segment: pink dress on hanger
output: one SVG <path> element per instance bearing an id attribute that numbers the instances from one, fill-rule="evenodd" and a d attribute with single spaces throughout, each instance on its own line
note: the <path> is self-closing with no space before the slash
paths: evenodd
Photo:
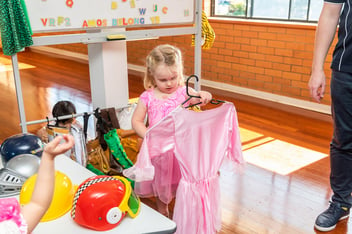
<path id="1" fill-rule="evenodd" d="M 124 175 L 134 180 L 136 184 L 153 179 L 157 175 L 153 173 L 159 165 L 153 162 L 158 158 L 163 157 L 165 152 L 173 152 L 180 166 L 181 176 L 177 191 L 173 219 L 177 225 L 177 229 L 176 233 L 186 234 L 190 233 L 197 234 L 215 233 L 221 229 L 220 196 L 219 176 L 218 172 L 223 162 L 226 161 L 227 167 L 230 163 L 235 168 L 244 163 L 243 159 L 236 111 L 233 104 L 226 102 L 219 107 L 201 112 L 196 112 L 188 110 L 180 106 L 173 111 L 167 116 L 148 130 L 144 139 L 136 164 L 132 167 L 124 171 Z M 163 180 L 170 181 L 170 178 L 163 177 Z"/>
<path id="2" fill-rule="evenodd" d="M 163 156 L 153 159 L 153 164 L 157 165 L 155 172 L 155 178 L 151 181 L 146 181 L 142 183 L 137 183 L 134 189 L 135 193 L 142 197 L 158 196 L 160 200 L 166 204 L 170 203 L 173 197 L 175 197 L 178 184 L 181 177 L 179 166 L 173 151 L 163 152 Z M 171 96 L 166 99 L 157 99 L 154 94 L 154 88 L 143 92 L 140 97 L 140 100 L 146 105 L 147 109 L 149 129 L 161 120 L 177 107 L 188 98 L 185 86 L 180 86 Z"/>

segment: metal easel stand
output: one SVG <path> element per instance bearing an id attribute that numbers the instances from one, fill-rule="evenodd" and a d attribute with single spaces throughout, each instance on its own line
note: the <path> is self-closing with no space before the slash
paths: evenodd
<path id="1" fill-rule="evenodd" d="M 25 112 L 24 108 L 22 91 L 21 84 L 20 76 L 19 72 L 18 63 L 17 53 L 11 56 L 13 71 L 15 84 L 16 90 L 17 102 L 18 104 L 19 114 L 21 125 L 22 131 L 23 133 L 27 133 L 28 132 L 26 122 Z"/>
<path id="2" fill-rule="evenodd" d="M 201 70 L 202 42 L 202 1 L 200 0 L 196 0 L 195 20 L 195 31 L 196 29 L 195 38 L 195 45 L 194 52 L 195 56 L 194 73 L 199 79 L 195 82 L 194 87 L 196 91 L 200 91 L 201 82 Z"/>

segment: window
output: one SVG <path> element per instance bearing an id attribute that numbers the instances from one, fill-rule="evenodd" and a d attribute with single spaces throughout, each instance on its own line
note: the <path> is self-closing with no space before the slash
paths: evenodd
<path id="1" fill-rule="evenodd" d="M 322 8 L 323 2 L 322 0 L 251 0 L 211 0 L 212 6 L 212 16 L 223 17 L 247 18 L 258 19 L 267 19 L 280 20 L 299 21 L 314 22 L 318 21 L 319 16 Z"/>

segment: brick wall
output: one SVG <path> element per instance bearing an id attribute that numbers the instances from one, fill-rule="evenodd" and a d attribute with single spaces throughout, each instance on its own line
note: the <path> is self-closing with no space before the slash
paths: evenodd
<path id="1" fill-rule="evenodd" d="M 253 22 L 245 21 L 231 21 L 208 19 L 216 34 L 216 38 L 213 47 L 209 50 L 202 50 L 202 79 L 210 80 L 262 91 L 304 100 L 311 100 L 307 86 L 309 78 L 313 52 L 316 25 L 296 25 L 280 23 Z M 133 42 L 128 42 L 128 63 L 143 65 L 143 60 L 148 51 L 157 44 L 164 43 L 170 43 L 179 46 L 184 53 L 185 67 L 186 74 L 192 74 L 193 70 L 194 54 L 191 44 L 191 36 L 187 36 L 167 37 L 156 40 Z M 325 66 L 328 87 L 326 89 L 326 93 L 322 103 L 330 104 L 330 93 L 329 89 L 330 75 L 331 49 L 327 58 Z"/>
<path id="2" fill-rule="evenodd" d="M 294 24 L 242 21 L 236 21 L 208 19 L 216 34 L 216 38 L 213 47 L 209 50 L 202 50 L 202 79 L 219 82 L 242 87 L 309 101 L 311 100 L 307 86 L 310 75 L 316 25 L 300 25 Z M 148 52 L 154 47 L 159 44 L 168 43 L 178 46 L 183 52 L 185 68 L 185 75 L 193 74 L 194 70 L 194 47 L 191 46 L 192 38 L 190 34 L 183 36 L 163 37 L 156 40 L 150 40 L 132 41 L 127 43 L 128 63 L 138 65 L 144 65 L 144 60 Z M 326 94 L 322 102 L 324 104 L 330 104 L 330 93 L 329 89 L 330 77 L 331 48 L 326 61 L 325 67 L 327 78 Z M 61 48 L 69 47 L 69 50 L 86 53 L 86 46 L 82 45 L 60 45 Z"/>

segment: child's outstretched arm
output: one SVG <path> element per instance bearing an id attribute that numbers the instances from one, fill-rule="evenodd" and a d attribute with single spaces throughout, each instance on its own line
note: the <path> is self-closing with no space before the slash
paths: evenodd
<path id="1" fill-rule="evenodd" d="M 62 136 L 58 136 L 53 140 L 46 145 L 43 152 L 40 165 L 38 170 L 36 182 L 32 196 L 30 202 L 26 205 L 22 207 L 21 212 L 28 225 L 28 233 L 31 233 L 36 226 L 40 221 L 42 217 L 50 206 L 53 195 L 54 190 L 55 176 L 55 168 L 54 159 L 56 156 L 64 153 L 68 150 L 73 147 L 74 143 L 74 139 L 72 135 L 66 135 Z M 60 141 L 64 140 L 64 142 Z"/>

